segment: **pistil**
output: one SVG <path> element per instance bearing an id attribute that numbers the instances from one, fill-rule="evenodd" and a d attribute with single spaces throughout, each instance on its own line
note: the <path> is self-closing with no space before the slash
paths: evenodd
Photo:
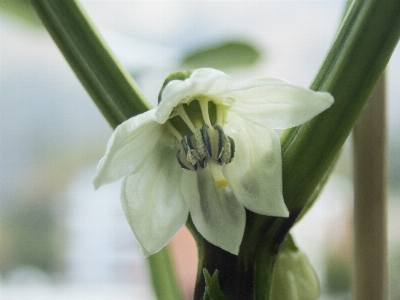
<path id="1" fill-rule="evenodd" d="M 220 166 L 216 160 L 212 159 L 207 159 L 207 163 L 209 167 L 211 172 L 214 179 L 215 186 L 218 188 L 224 188 L 228 185 L 228 181 L 226 179 L 223 174 Z"/>

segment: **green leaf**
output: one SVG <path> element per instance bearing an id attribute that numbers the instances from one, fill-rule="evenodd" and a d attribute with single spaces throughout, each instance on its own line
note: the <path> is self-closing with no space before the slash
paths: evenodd
<path id="1" fill-rule="evenodd" d="M 131 117 L 148 110 L 150 106 L 137 85 L 127 72 L 117 61 L 108 48 L 77 2 L 72 0 L 55 1 L 53 0 L 31 0 L 33 5 L 40 18 L 75 73 L 102 113 L 113 128 Z"/>
<path id="2" fill-rule="evenodd" d="M 182 60 L 182 65 L 186 68 L 193 68 L 209 67 L 225 71 L 236 68 L 248 67 L 258 62 L 261 56 L 260 51 L 253 45 L 249 43 L 237 40 L 231 40 L 194 50 L 186 55 Z"/>
<path id="3" fill-rule="evenodd" d="M 218 280 L 218 270 L 215 270 L 214 274 L 211 276 L 208 271 L 204 268 L 203 271 L 204 274 L 206 287 L 205 288 L 204 300 L 226 300 L 226 298 L 220 288 Z"/>

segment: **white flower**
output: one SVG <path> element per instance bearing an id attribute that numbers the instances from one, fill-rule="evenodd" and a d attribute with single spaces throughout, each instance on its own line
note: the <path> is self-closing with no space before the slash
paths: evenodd
<path id="1" fill-rule="evenodd" d="M 333 102 L 332 96 L 327 93 L 312 91 L 275 78 L 261 78 L 233 84 L 230 77 L 219 70 L 205 68 L 195 70 L 172 73 L 165 82 L 159 97 L 160 102 L 158 107 L 128 120 L 117 127 L 108 144 L 105 156 L 100 161 L 94 182 L 95 188 L 124 177 L 121 194 L 121 201 L 127 219 L 140 245 L 144 257 L 160 251 L 185 223 L 189 212 L 196 228 L 209 242 L 234 254 L 238 253 L 245 226 L 245 208 L 258 214 L 285 217 L 289 214 L 282 197 L 282 169 L 280 140 L 274 130 L 292 127 L 302 124 L 329 107 Z"/>

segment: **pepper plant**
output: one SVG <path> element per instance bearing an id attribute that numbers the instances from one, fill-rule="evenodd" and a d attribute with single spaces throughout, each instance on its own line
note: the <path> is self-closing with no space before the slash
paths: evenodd
<path id="1" fill-rule="evenodd" d="M 269 205 L 262 214 L 262 205 L 269 202 L 260 198 L 254 205 L 243 192 L 252 188 L 231 189 L 236 198 L 232 203 L 233 217 L 225 221 L 234 223 L 240 218 L 243 235 L 232 246 L 217 238 L 220 232 L 216 223 L 208 223 L 207 219 L 213 213 L 202 215 L 203 220 L 199 221 L 199 214 L 192 214 L 185 220 L 196 241 L 199 255 L 199 264 L 194 299 L 312 299 L 318 297 L 318 286 L 307 262 L 294 244 L 289 233 L 292 226 L 301 218 L 316 199 L 328 177 L 341 148 L 366 104 L 374 87 L 387 64 L 400 36 L 400 2 L 396 0 L 354 0 L 349 7 L 332 44 L 320 68 L 310 86 L 311 94 L 332 95 L 334 103 L 328 110 L 329 103 L 301 122 L 293 123 L 295 127 L 284 130 L 279 137 L 282 177 L 276 179 L 282 183 L 283 204 L 273 213 Z M 135 82 L 116 60 L 76 0 L 31 0 L 33 5 L 42 21 L 79 79 L 113 129 L 122 124 L 131 124 L 128 129 L 139 125 L 132 117 L 152 114 L 151 108 Z M 220 111 L 235 104 L 204 97 L 209 95 L 200 84 L 199 88 L 202 92 L 193 94 L 198 102 L 197 107 L 189 108 L 192 98 L 185 102 L 186 93 L 171 88 L 172 83 L 167 80 L 160 97 L 162 106 L 165 91 L 182 95 L 176 102 L 189 106 L 179 112 L 174 106 L 162 111 L 152 111 L 156 115 L 143 122 L 172 118 L 178 115 L 190 127 L 182 116 L 187 112 L 194 126 L 193 137 L 201 127 L 201 139 L 210 152 L 200 150 L 198 140 L 195 147 L 182 122 L 173 123 L 168 132 L 183 141 L 174 162 L 189 172 L 207 165 L 214 170 L 211 177 L 199 175 L 187 184 L 197 183 L 199 191 L 189 196 L 208 203 L 220 201 L 221 188 L 229 188 L 229 178 L 226 182 L 224 170 L 234 166 L 235 154 L 247 156 L 252 149 L 241 146 L 242 152 L 232 148 L 231 136 L 218 127 L 218 116 L 222 114 L 222 121 L 226 116 Z M 180 299 L 181 295 L 174 278 L 172 266 L 166 249 L 159 246 L 168 242 L 168 236 L 164 242 L 144 251 L 143 244 L 150 245 L 150 241 L 141 242 L 143 253 L 148 257 L 155 291 L 159 299 Z M 124 168 L 125 175 L 131 174 L 125 182 L 125 199 L 125 212 L 132 227 L 136 221 L 132 217 L 135 203 L 134 194 L 138 194 L 145 184 L 139 186 L 135 181 L 134 173 L 140 162 L 133 157 Z M 168 216 L 177 230 L 182 224 L 190 206 L 190 212 L 201 209 L 194 203 L 181 204 L 182 214 Z M 267 96 L 268 90 L 260 88 L 251 95 L 245 93 L 256 86 L 244 84 L 243 97 L 250 97 L 252 102 Z M 257 119 L 258 125 L 268 122 L 268 114 L 263 110 L 255 117 L 256 111 L 247 110 L 252 120 Z M 269 165 L 262 159 L 254 169 L 257 174 L 262 174 Z M 204 124 L 210 123 L 207 127 L 194 125 L 198 114 L 202 115 Z M 98 180 L 111 181 L 121 174 L 106 174 Z M 283 275 L 289 268 L 298 280 L 290 280 Z M 182 73 L 178 74 L 174 81 L 181 82 L 190 77 Z M 107 155 L 100 164 L 99 173 L 109 160 Z M 152 162 L 151 168 L 158 170 L 153 157 L 144 157 Z M 236 185 L 243 185 L 243 176 L 232 181 Z M 210 99 L 213 103 L 202 110 L 201 106 Z M 214 179 L 217 189 L 210 187 L 209 178 Z M 175 190 L 170 190 L 169 197 L 178 197 Z M 306 284 L 302 285 L 301 278 L 306 278 Z M 144 193 L 152 201 L 153 195 Z M 297 97 L 298 101 L 304 102 L 303 97 Z M 205 114 L 211 115 L 209 123 Z M 109 143 L 109 149 L 113 148 L 113 142 Z M 153 180 L 150 175 L 145 180 Z M 235 92 L 229 89 L 224 92 Z M 229 205 L 223 208 L 229 210 Z"/>

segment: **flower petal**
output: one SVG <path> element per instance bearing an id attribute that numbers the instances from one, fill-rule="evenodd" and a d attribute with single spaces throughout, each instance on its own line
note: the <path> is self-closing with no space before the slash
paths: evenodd
<path id="1" fill-rule="evenodd" d="M 218 189 L 214 186 L 214 182 L 210 172 L 207 168 L 198 172 L 186 171 L 182 174 L 181 183 L 182 192 L 188 205 L 193 222 L 197 229 L 207 241 L 227 251 L 236 255 L 238 254 L 244 231 L 246 218 L 244 207 L 238 203 L 232 192 L 227 189 Z"/>
<path id="2" fill-rule="evenodd" d="M 242 204 L 248 209 L 259 214 L 283 217 L 287 217 L 289 213 L 284 202 L 282 192 L 282 167 L 281 150 L 279 138 L 273 130 L 261 127 L 239 117 L 236 120 L 237 124 L 236 128 L 240 128 L 240 131 L 230 131 L 228 125 L 226 133 L 234 139 L 235 143 L 235 156 L 232 162 L 224 167 L 224 172 L 225 176 L 237 199 Z"/>
<path id="3" fill-rule="evenodd" d="M 269 83 L 266 79 L 266 86 L 259 83 L 263 80 L 258 79 L 253 83 L 255 87 L 251 87 L 251 81 L 244 85 L 244 89 L 230 92 L 228 95 L 237 100 L 231 110 L 254 123 L 264 127 L 279 129 L 294 127 L 306 122 L 332 105 L 334 99 L 329 93 L 323 92 L 317 92 L 276 79 L 271 79 Z"/>
<path id="4" fill-rule="evenodd" d="M 211 68 L 203 68 L 199 69 L 196 69 L 189 77 L 184 80 L 173 80 L 168 83 L 162 92 L 158 110 L 156 114 L 157 122 L 162 124 L 167 121 L 172 111 L 178 104 L 187 103 L 193 100 L 198 96 L 216 95 L 223 94 L 227 91 L 230 78 L 229 76 L 222 72 Z M 214 102 L 219 103 L 224 103 L 225 100 L 223 96 L 219 97 L 213 97 Z"/>
<path id="5" fill-rule="evenodd" d="M 106 153 L 99 163 L 97 168 L 97 172 L 93 182 L 96 189 L 103 185 L 117 180 L 133 172 L 137 172 L 146 160 L 148 156 L 159 139 L 163 131 L 162 125 L 155 122 L 155 116 L 156 108 L 134 117 L 124 122 L 115 129 L 107 145 Z"/>
<path id="6" fill-rule="evenodd" d="M 280 78 L 272 77 L 262 77 L 260 78 L 250 79 L 236 83 L 230 86 L 229 90 L 230 92 L 244 90 L 257 87 L 264 86 L 275 85 L 273 86 L 280 85 L 285 85 L 290 84 L 285 80 Z"/>
<path id="7" fill-rule="evenodd" d="M 179 187 L 181 175 L 182 171 L 177 162 L 175 156 L 176 151 L 166 146 L 159 142 L 154 149 L 148 164 L 137 173 L 126 177 L 123 183 L 121 193 L 121 201 L 124 212 L 130 226 L 137 240 L 141 247 L 142 254 L 146 257 L 155 253 L 162 249 L 185 223 L 188 215 L 188 208 Z"/>

